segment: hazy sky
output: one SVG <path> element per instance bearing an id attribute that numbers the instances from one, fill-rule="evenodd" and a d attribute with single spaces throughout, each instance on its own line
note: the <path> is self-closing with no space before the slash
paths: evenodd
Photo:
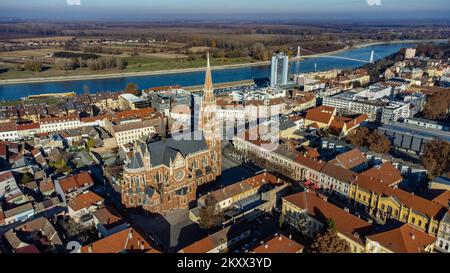
<path id="1" fill-rule="evenodd" d="M 0 5 L 0 17 L 30 18 L 55 20 L 68 19 L 94 19 L 107 20 L 116 18 L 122 20 L 168 19 L 172 20 L 178 18 L 221 19 L 234 18 L 247 19 L 299 19 L 303 18 L 312 19 L 343 18 L 384 18 L 388 19 L 411 18 L 427 18 L 450 19 L 450 0 L 445 0 L 1 0 Z"/>

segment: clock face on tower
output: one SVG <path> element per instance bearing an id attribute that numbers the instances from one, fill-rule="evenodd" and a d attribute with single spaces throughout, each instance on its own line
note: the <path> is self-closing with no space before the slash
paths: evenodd
<path id="1" fill-rule="evenodd" d="M 177 171 L 175 174 L 175 180 L 179 182 L 180 181 L 184 178 L 185 174 L 183 170 L 179 170 L 181 171 Z"/>

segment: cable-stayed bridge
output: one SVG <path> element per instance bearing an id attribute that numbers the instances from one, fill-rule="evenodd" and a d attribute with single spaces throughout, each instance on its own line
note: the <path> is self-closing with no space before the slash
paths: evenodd
<path id="1" fill-rule="evenodd" d="M 294 60 L 301 60 L 302 58 L 301 52 L 305 51 L 314 55 L 309 55 L 305 57 L 312 58 L 329 58 L 346 60 L 364 63 L 374 63 L 376 57 L 380 59 L 384 58 L 378 55 L 372 50 L 368 59 L 362 59 L 356 58 L 354 57 L 359 55 L 354 55 L 351 57 L 333 55 L 333 53 L 317 53 L 310 50 L 308 50 L 299 46 L 298 49 L 297 54 Z M 366 53 L 363 54 L 366 55 Z"/>

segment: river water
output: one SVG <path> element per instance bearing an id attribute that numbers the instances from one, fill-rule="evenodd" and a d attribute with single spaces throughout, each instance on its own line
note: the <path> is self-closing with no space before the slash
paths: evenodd
<path id="1" fill-rule="evenodd" d="M 158 86 L 177 85 L 186 86 L 201 85 L 204 80 L 204 72 L 199 71 L 195 72 L 189 72 L 143 76 L 135 76 L 116 78 L 95 79 L 83 80 L 73 80 L 53 82 L 26 83 L 14 84 L 0 85 L 0 100 L 13 100 L 32 95 L 44 93 L 70 92 L 83 93 L 87 85 L 90 93 L 105 91 L 116 91 L 123 90 L 126 85 L 132 82 L 138 85 L 140 89 L 144 89 Z M 365 64 L 359 61 L 339 59 L 327 57 L 319 57 L 290 63 L 289 73 L 306 72 L 325 70 L 336 68 L 340 69 L 355 68 Z M 213 70 L 212 74 L 214 83 L 219 83 L 244 80 L 263 77 L 270 77 L 270 65 L 256 66 Z M 415 45 L 402 43 L 386 44 L 370 46 L 346 51 L 333 55 L 336 56 L 369 61 L 372 49 L 375 53 L 375 60 L 392 54 L 405 47 L 410 47 Z"/>

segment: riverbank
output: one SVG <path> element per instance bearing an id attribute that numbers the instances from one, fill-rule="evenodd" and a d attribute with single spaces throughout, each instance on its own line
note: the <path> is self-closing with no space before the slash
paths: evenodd
<path id="1" fill-rule="evenodd" d="M 204 71 L 204 67 L 195 67 L 193 68 L 172 69 L 166 70 L 147 71 L 137 72 L 111 73 L 101 74 L 80 75 L 68 76 L 46 77 L 12 79 L 0 80 L 0 85 L 36 83 L 62 82 L 67 81 L 75 81 L 105 79 L 146 76 L 159 75 L 165 75 L 181 73 L 197 72 Z M 364 43 L 353 46 L 346 46 L 345 48 L 330 52 L 312 55 L 307 55 L 302 57 L 301 60 L 309 59 L 326 55 L 334 55 L 354 49 L 357 49 L 384 44 L 411 43 L 420 43 L 444 41 L 446 40 L 405 40 L 403 41 L 377 42 Z M 270 64 L 270 61 L 258 61 L 260 62 L 242 63 L 226 65 L 213 66 L 212 70 L 220 70 L 240 68 L 260 66 L 265 66 Z M 292 62 L 299 61 L 295 59 L 291 59 Z"/>
<path id="2" fill-rule="evenodd" d="M 16 79 L 10 79 L 0 80 L 0 85 L 15 84 L 36 83 L 53 82 L 72 81 L 87 80 L 106 79 L 115 78 L 132 77 L 147 76 L 167 74 L 171 74 L 195 72 L 203 71 L 204 67 L 196 67 L 192 68 L 174 69 L 150 71 L 135 72 L 113 73 L 82 75 L 67 76 L 45 77 L 24 78 Z M 248 63 L 243 63 L 226 65 L 212 66 L 212 70 L 219 70 L 250 67 L 270 65 L 270 61 L 258 61 L 256 62 Z M 319 54 L 302 56 L 302 60 L 321 56 L 338 54 L 351 49 L 350 47 L 346 46 L 345 48 L 334 51 Z M 295 59 L 291 59 L 291 61 L 299 61 Z"/>

